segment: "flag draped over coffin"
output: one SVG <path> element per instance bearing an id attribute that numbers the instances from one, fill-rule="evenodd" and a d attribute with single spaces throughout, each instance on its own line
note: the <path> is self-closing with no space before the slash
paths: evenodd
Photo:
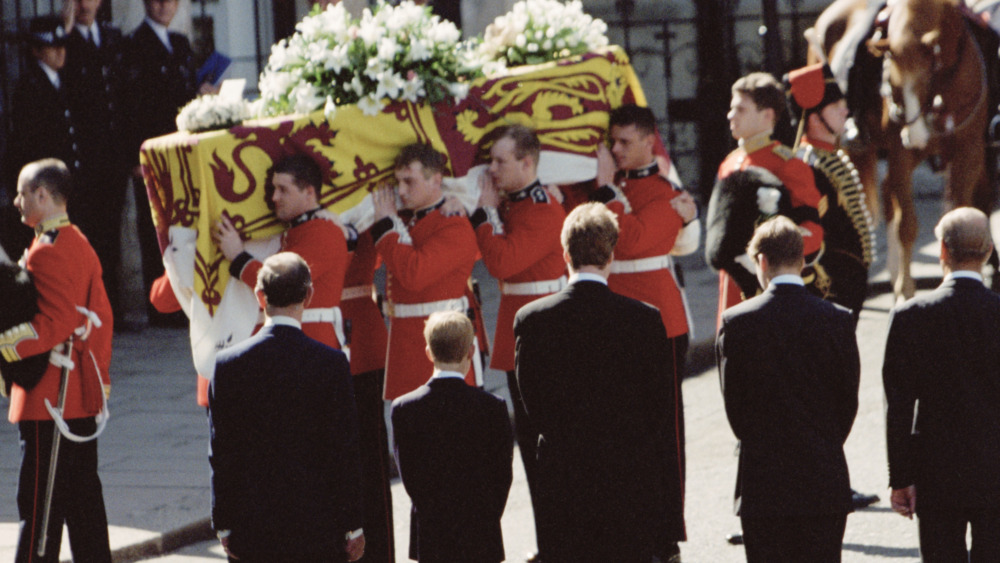
<path id="1" fill-rule="evenodd" d="M 267 172 L 276 160 L 293 153 L 306 153 L 318 161 L 325 172 L 320 204 L 363 230 L 371 223 L 370 188 L 391 176 L 393 159 L 404 145 L 417 141 L 429 143 L 448 156 L 448 165 L 455 178 L 452 189 L 465 190 L 465 202 L 476 202 L 475 181 L 487 156 L 478 146 L 497 127 L 516 123 L 534 127 L 542 144 L 539 176 L 545 183 L 574 183 L 596 176 L 595 151 L 607 129 L 608 111 L 625 103 L 645 104 L 645 98 L 626 56 L 618 47 L 541 65 L 514 68 L 505 76 L 476 80 L 463 102 L 431 105 L 401 102 L 386 106 L 378 116 L 365 116 L 354 106 L 342 106 L 328 122 L 322 112 L 247 122 L 231 129 L 194 134 L 178 133 L 145 141 L 141 150 L 141 164 L 166 270 L 178 298 L 191 321 L 191 342 L 195 365 L 201 375 L 212 377 L 215 352 L 250 336 L 259 314 L 251 289 L 229 276 L 228 263 L 211 240 L 211 227 L 225 213 L 247 240 L 247 251 L 262 258 L 278 250 L 284 225 L 274 215 Z"/>

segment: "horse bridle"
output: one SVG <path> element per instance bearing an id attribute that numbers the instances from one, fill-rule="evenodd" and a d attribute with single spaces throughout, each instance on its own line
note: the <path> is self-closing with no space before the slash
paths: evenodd
<path id="1" fill-rule="evenodd" d="M 926 100 L 922 102 L 917 113 L 912 119 L 907 116 L 905 102 L 902 106 L 902 112 L 898 111 L 899 106 L 892 93 L 887 74 L 883 72 L 882 85 L 883 95 L 890 100 L 890 119 L 906 127 L 915 124 L 923 115 L 935 116 L 943 106 L 943 95 L 940 89 L 943 85 L 950 84 L 957 74 L 968 49 L 967 44 L 975 39 L 968 33 L 961 43 L 953 64 L 946 68 L 942 68 L 940 45 L 935 45 L 930 83 L 938 90 L 932 88 Z M 986 100 L 988 88 L 985 64 L 982 53 L 977 50 L 973 50 L 978 56 L 981 80 L 980 94 L 972 108 L 959 125 L 949 125 L 943 130 L 931 126 L 931 136 L 939 136 L 944 133 L 955 133 L 965 128 L 971 121 L 980 107 Z M 887 64 L 892 57 L 887 49 L 883 55 Z M 937 119 L 928 118 L 929 124 Z M 957 110 L 952 114 L 959 114 Z"/>

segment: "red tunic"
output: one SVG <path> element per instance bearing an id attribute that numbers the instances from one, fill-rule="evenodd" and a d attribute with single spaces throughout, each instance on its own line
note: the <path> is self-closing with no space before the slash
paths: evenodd
<path id="1" fill-rule="evenodd" d="M 149 299 L 151 303 L 158 312 L 163 313 L 174 313 L 182 310 L 182 306 L 177 299 L 168 276 L 165 273 L 155 280 L 151 286 Z M 208 407 L 208 390 L 210 382 L 199 374 L 197 377 L 197 404 L 204 407 Z"/>
<path id="2" fill-rule="evenodd" d="M 82 307 L 96 314 L 102 327 L 93 326 L 87 338 L 74 337 L 72 358 L 74 365 L 68 379 L 64 418 L 69 419 L 96 416 L 102 409 L 103 386 L 110 385 L 109 369 L 112 351 L 113 319 L 111 307 L 103 284 L 101 267 L 95 252 L 80 231 L 62 215 L 43 222 L 36 230 L 40 235 L 35 238 L 26 256 L 25 268 L 32 273 L 37 291 L 39 312 L 32 320 L 0 335 L 0 347 L 10 360 L 48 353 L 55 347 L 65 342 L 74 331 L 87 323 L 87 317 L 76 309 Z M 26 420 L 52 420 L 44 404 L 46 397 L 54 407 L 58 402 L 61 368 L 51 364 L 39 382 L 30 392 L 17 385 L 13 385 L 10 399 L 9 420 L 14 423 Z"/>
<path id="3" fill-rule="evenodd" d="M 478 252 L 475 236 L 467 218 L 463 216 L 446 217 L 436 208 L 417 213 L 406 227 L 397 217 L 395 222 L 388 218 L 381 220 L 371 228 L 376 249 L 387 267 L 387 299 L 391 305 L 427 303 L 450 299 L 460 299 L 466 295 L 467 286 Z M 390 321 L 388 355 L 386 366 L 385 399 L 390 400 L 415 389 L 429 380 L 433 371 L 433 364 L 424 356 L 425 343 L 422 333 L 428 315 L 404 318 L 391 316 Z M 474 380 L 470 373 L 466 380 L 473 385 Z"/>
<path id="4" fill-rule="evenodd" d="M 606 205 L 617 215 L 619 223 L 619 239 L 615 249 L 612 272 L 608 280 L 609 288 L 614 292 L 642 301 L 659 309 L 669 339 L 688 333 L 688 328 L 682 295 L 667 265 L 652 270 L 615 273 L 615 268 L 626 265 L 631 261 L 668 256 L 683 225 L 683 220 L 669 202 L 681 193 L 659 174 L 658 168 L 655 164 L 651 167 L 627 173 L 622 182 L 622 190 L 630 205 L 630 211 L 626 212 L 623 201 L 612 200 Z"/>
<path id="5" fill-rule="evenodd" d="M 288 230 L 282 234 L 281 250 L 295 253 L 301 256 L 310 267 L 314 292 L 312 299 L 307 309 L 327 309 L 339 306 L 347 268 L 348 256 L 345 236 L 342 229 L 333 221 L 317 216 L 313 217 L 314 211 L 299 217 Z M 329 322 L 302 322 L 303 332 L 308 336 L 332 347 L 339 349 L 340 343 L 333 325 Z M 239 272 L 239 278 L 251 288 L 256 287 L 257 275 L 263 264 L 260 260 L 252 259 L 245 264 Z"/>
<path id="6" fill-rule="evenodd" d="M 810 208 L 818 211 L 821 217 L 825 204 L 816 186 L 812 170 L 803 162 L 795 157 L 790 148 L 764 135 L 749 139 L 739 148 L 730 153 L 720 165 L 717 177 L 721 179 L 738 170 L 745 170 L 751 166 L 761 167 L 773 173 L 784 185 L 788 191 L 792 208 Z M 743 297 L 737 284 L 724 272 L 720 272 L 719 299 L 719 316 L 726 309 L 742 301 Z M 823 229 L 817 222 L 811 220 L 795 221 L 809 233 L 804 233 L 804 255 L 808 256 L 819 251 L 823 241 Z"/>
<path id="7" fill-rule="evenodd" d="M 565 212 L 560 204 L 550 197 L 546 189 L 537 183 L 509 196 L 499 209 L 500 226 L 492 224 L 486 211 L 478 210 L 472 217 L 483 261 L 488 270 L 500 283 L 501 295 L 492 351 L 491 368 L 509 372 L 515 369 L 514 352 L 513 319 L 519 308 L 532 301 L 555 291 L 522 295 L 503 294 L 503 284 L 556 280 L 565 274 L 565 264 L 562 258 L 560 235 Z"/>
<path id="8" fill-rule="evenodd" d="M 385 368 L 385 364 L 388 335 L 384 320 L 373 297 L 373 293 L 369 290 L 363 295 L 357 295 L 350 298 L 344 297 L 341 302 L 341 307 L 346 323 L 350 322 L 350 362 L 352 375 L 356 375 Z M 369 231 L 359 235 L 357 246 L 349 263 L 345 277 L 344 286 L 345 292 L 357 288 L 373 286 L 374 272 L 377 267 L 377 255 Z"/>

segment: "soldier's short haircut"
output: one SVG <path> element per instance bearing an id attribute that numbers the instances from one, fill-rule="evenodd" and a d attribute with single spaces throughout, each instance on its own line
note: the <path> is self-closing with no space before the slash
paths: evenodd
<path id="1" fill-rule="evenodd" d="M 528 127 L 521 125 L 509 125 L 501 128 L 497 131 L 495 141 L 500 141 L 501 139 L 508 138 L 512 140 L 514 144 L 514 153 L 517 159 L 521 159 L 530 156 L 536 165 L 538 164 L 541 147 L 540 142 L 534 130 Z"/>
<path id="2" fill-rule="evenodd" d="M 561 242 L 564 249 L 569 255 L 571 264 L 574 269 L 586 266 L 594 266 L 603 267 L 611 261 L 614 249 L 618 240 L 619 230 L 617 218 L 603 203 L 591 202 L 576 206 L 565 219 L 561 233 Z"/>
<path id="3" fill-rule="evenodd" d="M 408 167 L 414 162 L 418 162 L 422 164 L 425 177 L 429 178 L 437 173 L 445 174 L 445 168 L 446 160 L 444 156 L 430 145 L 425 143 L 414 143 L 404 147 L 397 156 L 394 163 L 394 169 L 397 170 Z"/>
<path id="4" fill-rule="evenodd" d="M 474 335 L 474 329 L 471 321 L 466 314 L 455 311 L 445 311 L 431 314 L 425 323 L 423 334 L 428 347 L 435 362 L 450 364 L 456 364 L 461 362 L 466 358 L 473 343 Z"/>
<path id="5" fill-rule="evenodd" d="M 734 96 L 738 93 L 751 98 L 759 110 L 768 109 L 774 110 L 775 122 L 779 121 L 783 115 L 786 107 L 786 100 L 782 85 L 773 75 L 763 72 L 753 72 L 739 79 L 732 85 L 732 92 Z"/>
<path id="6" fill-rule="evenodd" d="M 781 267 L 799 265 L 803 257 L 803 238 L 796 224 L 786 217 L 779 215 L 767 220 L 756 228 L 747 248 L 748 255 L 757 263 L 757 255 L 763 254 L 767 259 L 771 267 Z"/>
<path id="7" fill-rule="evenodd" d="M 631 125 L 644 135 L 655 135 L 657 132 L 657 125 L 655 116 L 652 111 L 647 107 L 643 107 L 633 104 L 626 104 L 612 110 L 609 116 L 609 129 L 614 126 L 625 127 Z"/>
<path id="8" fill-rule="evenodd" d="M 53 158 L 46 158 L 26 164 L 20 171 L 18 183 L 33 191 L 39 187 L 45 187 L 54 200 L 64 204 L 68 202 L 73 188 L 72 179 L 68 168 L 61 160 Z"/>
<path id="9" fill-rule="evenodd" d="M 283 173 L 291 175 L 298 189 L 303 190 L 310 186 L 314 189 L 316 197 L 320 198 L 323 181 L 322 171 L 319 164 L 312 158 L 304 154 L 299 153 L 284 157 L 274 164 L 271 170 L 271 174 Z"/>
<path id="10" fill-rule="evenodd" d="M 286 307 L 304 302 L 312 284 L 309 266 L 299 255 L 293 252 L 280 252 L 267 258 L 259 272 L 257 278 L 256 289 L 264 292 L 268 307 Z"/>
<path id="11" fill-rule="evenodd" d="M 975 208 L 967 207 L 960 207 L 949 212 L 944 215 L 934 229 L 935 235 L 947 249 L 951 264 L 960 264 L 985 261 L 992 249 L 992 241 L 988 217 L 981 211 Z"/>

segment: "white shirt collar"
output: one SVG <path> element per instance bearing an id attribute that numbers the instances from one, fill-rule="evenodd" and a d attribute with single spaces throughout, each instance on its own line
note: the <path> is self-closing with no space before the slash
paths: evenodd
<path id="1" fill-rule="evenodd" d="M 584 273 L 575 273 L 570 276 L 568 280 L 568 284 L 573 284 L 579 281 L 592 281 L 601 283 L 607 286 L 607 279 L 602 276 L 595 274 L 583 272 Z"/>
<path id="2" fill-rule="evenodd" d="M 804 281 L 799 275 L 789 274 L 784 274 L 776 276 L 769 281 L 770 284 L 788 284 L 792 285 L 805 286 Z"/>
<path id="3" fill-rule="evenodd" d="M 145 21 L 150 27 L 165 46 L 169 52 L 173 52 L 169 37 L 169 32 L 167 27 L 153 20 L 147 16 Z"/>
<path id="4" fill-rule="evenodd" d="M 99 28 L 95 20 L 89 27 L 81 24 L 75 24 L 76 29 L 80 32 L 84 39 L 88 39 L 88 33 L 91 39 L 92 38 L 95 45 L 99 47 L 101 42 L 100 37 Z"/>
<path id="5" fill-rule="evenodd" d="M 968 270 L 958 270 L 950 273 L 946 276 L 943 281 L 946 282 L 952 279 L 963 278 L 978 280 L 981 284 L 983 282 L 983 278 L 981 274 L 977 272 Z"/>
<path id="6" fill-rule="evenodd" d="M 58 72 L 50 67 L 46 64 L 38 60 L 38 64 L 45 73 L 50 81 L 57 90 L 60 88 L 61 83 Z"/>
<path id="7" fill-rule="evenodd" d="M 465 374 L 453 371 L 446 371 L 439 370 L 435 368 L 431 379 L 457 378 L 464 380 L 465 378 Z"/>
<path id="8" fill-rule="evenodd" d="M 288 316 L 276 315 L 275 317 L 267 316 L 265 321 L 264 326 L 288 326 L 301 329 L 301 322 L 294 318 Z"/>

